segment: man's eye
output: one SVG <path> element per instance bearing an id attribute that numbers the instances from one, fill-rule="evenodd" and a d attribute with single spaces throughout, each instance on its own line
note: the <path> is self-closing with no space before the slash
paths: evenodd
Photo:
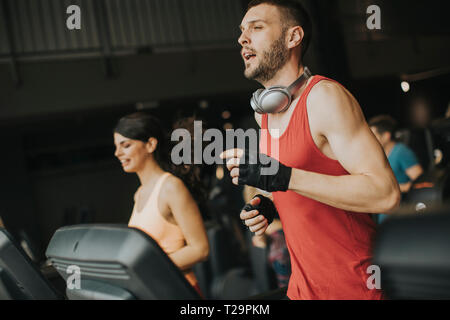
<path id="1" fill-rule="evenodd" d="M 262 29 L 262 26 L 255 26 L 254 29 Z"/>

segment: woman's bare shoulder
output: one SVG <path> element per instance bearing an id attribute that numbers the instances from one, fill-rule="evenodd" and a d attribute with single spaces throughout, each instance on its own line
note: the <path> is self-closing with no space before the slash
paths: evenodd
<path id="1" fill-rule="evenodd" d="M 164 182 L 162 187 L 161 190 L 161 196 L 170 203 L 177 199 L 177 198 L 184 197 L 188 194 L 189 194 L 189 191 L 185 185 L 182 179 L 170 173 L 169 174 L 169 175 Z"/>

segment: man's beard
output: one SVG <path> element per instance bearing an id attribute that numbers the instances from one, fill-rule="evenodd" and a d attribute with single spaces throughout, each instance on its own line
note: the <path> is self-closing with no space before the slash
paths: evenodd
<path id="1" fill-rule="evenodd" d="M 243 72 L 246 78 L 260 82 L 265 82 L 273 78 L 278 71 L 285 65 L 288 59 L 288 51 L 285 45 L 285 37 L 283 36 L 273 42 L 270 48 L 262 53 L 262 58 L 260 64 L 253 70 L 249 70 L 247 69 Z"/>

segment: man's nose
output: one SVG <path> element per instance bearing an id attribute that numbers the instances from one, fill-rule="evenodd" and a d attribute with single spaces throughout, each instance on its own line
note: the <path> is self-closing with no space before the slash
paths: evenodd
<path id="1" fill-rule="evenodd" d="M 242 46 L 246 45 L 244 44 L 249 44 L 250 42 L 250 40 L 248 36 L 246 31 L 243 31 L 238 39 L 238 43 Z"/>

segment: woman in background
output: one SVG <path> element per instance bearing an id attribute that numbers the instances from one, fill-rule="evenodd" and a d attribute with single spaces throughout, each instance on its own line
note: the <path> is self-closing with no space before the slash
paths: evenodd
<path id="1" fill-rule="evenodd" d="M 288 284 L 291 272 L 290 255 L 287 247 L 280 217 L 278 215 L 274 217 L 272 222 L 267 228 L 264 234 L 260 235 L 253 235 L 252 240 L 253 247 L 265 248 L 269 245 L 268 255 L 267 259 L 275 274 L 277 282 L 278 288 L 286 287 Z M 251 203 L 259 201 L 253 199 L 258 193 L 273 200 L 271 194 L 253 187 L 245 185 L 243 192 L 243 196 L 245 203 Z"/>
<path id="2" fill-rule="evenodd" d="M 120 119 L 114 131 L 115 156 L 119 159 L 125 172 L 137 174 L 141 184 L 134 196 L 134 206 L 128 226 L 140 229 L 152 237 L 181 270 L 191 285 L 201 294 L 197 280 L 192 270 L 193 265 L 206 259 L 209 253 L 209 245 L 201 214 L 193 197 L 186 186 L 184 181 L 194 193 L 199 191 L 200 179 L 198 169 L 193 165 L 187 165 L 175 166 L 170 159 L 167 145 L 168 140 L 158 119 L 141 111 L 126 116 Z"/>

